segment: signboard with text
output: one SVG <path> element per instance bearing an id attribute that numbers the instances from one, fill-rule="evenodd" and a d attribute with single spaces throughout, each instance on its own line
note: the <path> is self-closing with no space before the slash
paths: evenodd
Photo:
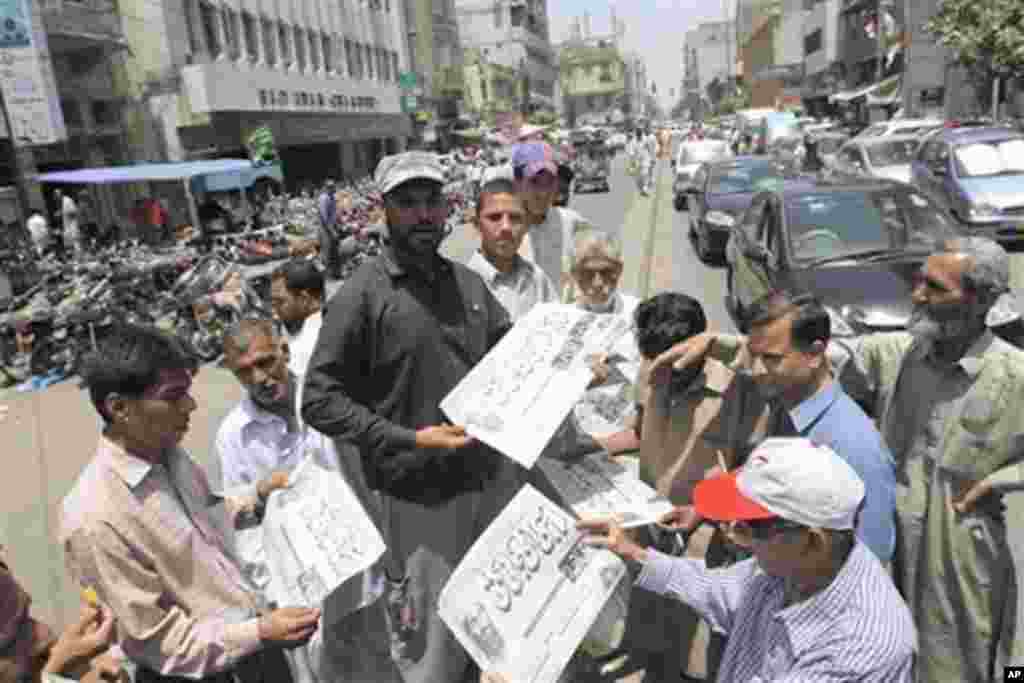
<path id="1" fill-rule="evenodd" d="M 48 56 L 42 50 L 46 45 L 38 45 L 32 29 L 31 7 L 27 0 L 0 0 L 0 84 L 7 106 L 14 138 L 21 144 L 42 145 L 54 143 L 66 139 L 66 130 L 56 94 L 51 92 L 44 75 L 44 66 Z"/>
<path id="2" fill-rule="evenodd" d="M 294 112 L 358 114 L 401 114 L 400 90 L 392 83 L 363 83 L 344 78 L 323 78 L 295 76 L 268 69 L 253 68 L 244 70 L 232 63 L 220 62 L 183 67 L 182 76 L 192 109 L 196 113 L 225 111 Z"/>

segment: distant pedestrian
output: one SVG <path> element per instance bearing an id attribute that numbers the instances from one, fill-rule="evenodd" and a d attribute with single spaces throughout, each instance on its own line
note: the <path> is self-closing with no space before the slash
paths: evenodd
<path id="1" fill-rule="evenodd" d="M 320 255 L 327 275 L 333 279 L 340 279 L 340 267 L 338 249 L 337 224 L 338 210 L 336 194 L 337 190 L 336 182 L 332 179 L 327 179 L 318 200 L 318 210 L 320 225 Z"/>
<path id="2" fill-rule="evenodd" d="M 50 227 L 43 211 L 37 208 L 33 208 L 30 212 L 26 223 L 26 227 L 31 238 L 37 256 L 42 257 L 49 250 L 51 242 Z"/>

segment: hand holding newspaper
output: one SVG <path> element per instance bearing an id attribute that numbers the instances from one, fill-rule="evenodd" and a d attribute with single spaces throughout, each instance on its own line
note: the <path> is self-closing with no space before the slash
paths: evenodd
<path id="1" fill-rule="evenodd" d="M 484 532 L 452 574 L 439 599 L 438 610 L 444 622 L 482 670 L 497 673 L 516 683 L 555 683 L 626 572 L 625 563 L 610 552 L 584 544 L 571 516 L 527 484 Z"/>
<path id="2" fill-rule="evenodd" d="M 330 593 L 348 579 L 372 566 L 385 551 L 385 544 L 378 530 L 339 471 L 326 469 L 312 457 L 308 457 L 291 474 L 289 487 L 272 493 L 269 497 L 263 523 L 265 556 L 270 570 L 269 594 L 279 605 L 319 607 Z"/>
<path id="3" fill-rule="evenodd" d="M 533 308 L 442 401 L 440 407 L 453 423 L 464 426 L 467 432 L 529 469 L 534 463 L 573 407 L 585 392 L 593 375 L 587 359 L 592 355 L 606 353 L 630 327 L 630 321 L 624 316 L 592 313 L 570 306 L 558 304 L 541 304 Z"/>

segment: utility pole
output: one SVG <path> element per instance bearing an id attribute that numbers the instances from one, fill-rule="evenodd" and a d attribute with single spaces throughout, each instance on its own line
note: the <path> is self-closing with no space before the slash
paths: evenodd
<path id="1" fill-rule="evenodd" d="M 23 170 L 18 150 L 17 136 L 12 125 L 6 100 L 6 95 L 0 86 L 0 110 L 2 114 L 4 124 L 7 130 L 10 142 L 12 165 L 17 202 L 19 220 L 22 227 L 26 226 L 28 207 L 28 198 Z"/>

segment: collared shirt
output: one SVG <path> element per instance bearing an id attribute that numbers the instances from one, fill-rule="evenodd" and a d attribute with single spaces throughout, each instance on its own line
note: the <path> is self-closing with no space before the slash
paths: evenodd
<path id="1" fill-rule="evenodd" d="M 751 391 L 745 391 L 741 385 L 744 380 L 721 363 L 708 359 L 699 375 L 682 391 L 671 388 L 666 382 L 651 387 L 648 383 L 643 417 L 640 456 L 641 477 L 677 505 L 690 504 L 693 488 L 718 461 L 719 452 L 730 469 L 740 464 L 754 444 L 763 438 L 766 427 L 765 404 Z M 646 382 L 646 372 L 642 370 L 638 385 Z"/>
<path id="2" fill-rule="evenodd" d="M 318 210 L 321 224 L 329 228 L 333 228 L 336 222 L 337 210 L 337 205 L 334 193 L 323 192 L 320 196 L 318 202 Z"/>
<path id="3" fill-rule="evenodd" d="M 538 303 L 557 303 L 559 299 L 558 291 L 548 276 L 533 263 L 517 255 L 514 270 L 510 274 L 497 270 L 478 249 L 466 264 L 469 268 L 480 275 L 490 290 L 510 315 L 511 320 L 515 322 L 528 312 Z"/>
<path id="4" fill-rule="evenodd" d="M 213 506 L 217 505 L 203 471 L 181 449 L 170 452 L 164 464 L 152 464 L 130 454 L 103 437 L 95 455 L 63 502 L 60 535 L 69 568 L 81 585 L 95 588 L 101 602 L 109 606 L 117 619 L 119 643 L 128 658 L 161 674 L 198 678 L 231 669 L 238 661 L 261 648 L 257 614 L 261 604 L 240 569 L 228 543 L 228 527 L 236 501 L 228 501 L 227 511 Z M 255 500 L 237 501 L 250 508 Z"/>
<path id="5" fill-rule="evenodd" d="M 842 389 L 838 382 L 832 380 L 828 385 L 790 410 L 788 414 L 797 435 L 808 438 L 817 443 L 829 446 L 855 470 L 865 484 L 865 500 L 857 529 L 858 537 L 885 563 L 892 558 L 895 545 L 895 471 L 892 456 L 873 422 L 864 412 Z"/>
<path id="6" fill-rule="evenodd" d="M 299 332 L 295 335 L 289 337 L 289 368 L 292 373 L 299 377 L 304 375 L 321 329 L 323 321 L 322 311 L 317 311 L 305 319 Z"/>
<path id="7" fill-rule="evenodd" d="M 491 349 L 511 326 L 508 314 L 488 289 L 481 277 L 466 267 L 438 256 L 432 273 L 422 273 L 399 265 L 388 251 L 362 265 L 329 302 L 321 332 L 306 374 L 302 413 L 309 425 L 330 436 L 354 442 L 361 450 L 369 486 L 411 500 L 444 500 L 466 489 L 478 488 L 497 466 L 498 455 L 476 444 L 447 455 L 415 448 L 416 430 L 446 422 L 439 403 Z"/>
<path id="8" fill-rule="evenodd" d="M 763 572 L 754 558 L 724 569 L 707 569 L 702 560 L 670 557 L 651 550 L 635 585 L 679 600 L 698 610 L 714 630 L 729 637 L 718 675 L 720 681 L 775 683 L 831 683 L 835 681 L 856 681 L 862 683 L 913 683 L 917 635 L 909 612 L 888 574 L 868 548 L 858 541 L 830 586 L 800 602 L 786 606 L 786 580 Z"/>

